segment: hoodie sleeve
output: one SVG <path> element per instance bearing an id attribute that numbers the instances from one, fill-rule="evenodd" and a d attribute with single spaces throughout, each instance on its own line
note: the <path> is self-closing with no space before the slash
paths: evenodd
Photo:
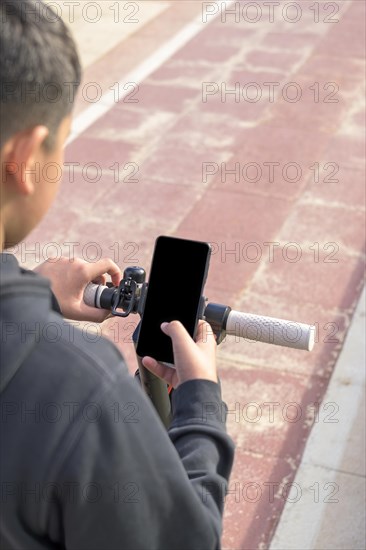
<path id="1" fill-rule="evenodd" d="M 57 526 L 63 526 L 65 548 L 72 550 L 77 549 L 101 550 L 99 548 L 133 550 L 216 550 L 220 548 L 223 502 L 233 461 L 234 446 L 225 429 L 225 415 L 219 385 L 209 381 L 197 380 L 184 383 L 174 393 L 173 423 L 167 433 L 151 404 L 128 375 L 103 396 L 100 420 L 90 423 L 82 430 L 58 477 L 58 484 L 74 487 L 72 495 L 64 493 L 60 506 L 51 508 L 48 520 L 51 538 L 57 539 Z"/>
<path id="2" fill-rule="evenodd" d="M 62 315 L 62 312 L 59 304 L 57 299 L 50 286 L 51 302 L 51 309 L 55 312 L 61 315 Z M 33 271 L 34 270 L 29 270 L 24 268 L 20 268 L 21 275 L 22 274 L 28 276 L 40 278 L 41 276 Z M 47 280 L 49 279 L 44 279 Z"/>

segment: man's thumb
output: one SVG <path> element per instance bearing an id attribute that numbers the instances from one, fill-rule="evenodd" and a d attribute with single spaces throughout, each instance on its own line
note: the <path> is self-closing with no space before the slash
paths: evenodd
<path id="1" fill-rule="evenodd" d="M 172 339 L 173 347 L 179 347 L 185 344 L 188 340 L 189 343 L 192 339 L 183 325 L 180 321 L 175 320 L 168 323 L 162 323 L 161 327 L 162 331 Z"/>

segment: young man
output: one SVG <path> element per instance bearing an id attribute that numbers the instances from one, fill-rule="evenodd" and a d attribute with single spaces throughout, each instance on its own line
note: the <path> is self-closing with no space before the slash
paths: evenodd
<path id="1" fill-rule="evenodd" d="M 108 259 L 91 264 L 79 260 L 71 263 L 66 260 L 40 267 L 37 274 L 20 269 L 14 256 L 2 252 L 0 256 L 1 296 L 1 471 L 2 505 L 0 532 L 2 549 L 59 548 L 90 550 L 113 549 L 206 550 L 219 548 L 224 497 L 233 461 L 233 444 L 225 429 L 225 415 L 215 365 L 215 342 L 213 336 L 203 339 L 204 323 L 200 324 L 195 343 L 180 323 L 174 321 L 161 328 L 172 338 L 175 360 L 174 376 L 168 380 L 175 386 L 172 423 L 167 433 L 147 398 L 129 374 L 121 356 L 113 344 L 103 338 L 94 343 L 84 341 L 82 333 L 63 319 L 103 321 L 108 313 L 90 308 L 83 303 L 83 292 L 88 281 L 101 281 L 108 273 L 116 285 L 122 277 L 118 266 Z M 42 180 L 42 171 L 33 169 L 50 161 L 62 165 L 64 143 L 69 131 L 71 119 L 70 83 L 80 83 L 80 68 L 74 44 L 65 26 L 48 7 L 36 0 L 0 1 L 1 161 L 1 211 L 0 234 L 2 251 L 24 239 L 42 218 L 57 194 L 57 184 Z M 172 371 L 150 358 L 144 358 L 144 365 L 167 381 Z M 57 102 L 42 92 L 51 82 L 55 90 Z"/>

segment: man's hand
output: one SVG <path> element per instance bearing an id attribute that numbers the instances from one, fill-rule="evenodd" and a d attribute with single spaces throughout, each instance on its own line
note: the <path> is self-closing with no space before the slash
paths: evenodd
<path id="1" fill-rule="evenodd" d="M 182 324 L 178 321 L 161 324 L 162 331 L 172 339 L 175 368 L 168 367 L 147 356 L 142 359 L 143 365 L 154 374 L 176 388 L 183 382 L 194 379 L 203 379 L 218 382 L 216 366 L 216 343 L 211 326 L 206 321 L 200 321 L 198 325 L 197 334 L 194 342 Z"/>
<path id="2" fill-rule="evenodd" d="M 52 289 L 57 299 L 64 317 L 75 320 L 98 322 L 104 321 L 110 313 L 110 311 L 94 308 L 86 305 L 83 300 L 83 296 L 86 285 L 90 282 L 98 284 L 106 284 L 106 274 L 110 275 L 114 285 L 118 286 L 122 276 L 120 269 L 110 258 L 102 259 L 94 263 L 90 263 L 80 259 L 75 259 L 71 262 L 68 258 L 62 257 L 57 262 L 48 260 L 34 270 L 50 280 Z"/>

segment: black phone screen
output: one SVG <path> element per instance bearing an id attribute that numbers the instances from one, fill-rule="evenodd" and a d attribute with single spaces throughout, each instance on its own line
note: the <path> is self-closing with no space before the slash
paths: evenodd
<path id="1" fill-rule="evenodd" d="M 159 361 L 173 363 L 174 361 L 171 339 L 163 333 L 160 327 L 161 323 L 165 321 L 179 320 L 193 338 L 196 329 L 200 300 L 207 275 L 211 249 L 209 243 L 162 236 L 156 240 L 151 270 L 148 282 L 147 295 L 138 337 L 137 354 L 142 357 L 148 355 Z"/>

